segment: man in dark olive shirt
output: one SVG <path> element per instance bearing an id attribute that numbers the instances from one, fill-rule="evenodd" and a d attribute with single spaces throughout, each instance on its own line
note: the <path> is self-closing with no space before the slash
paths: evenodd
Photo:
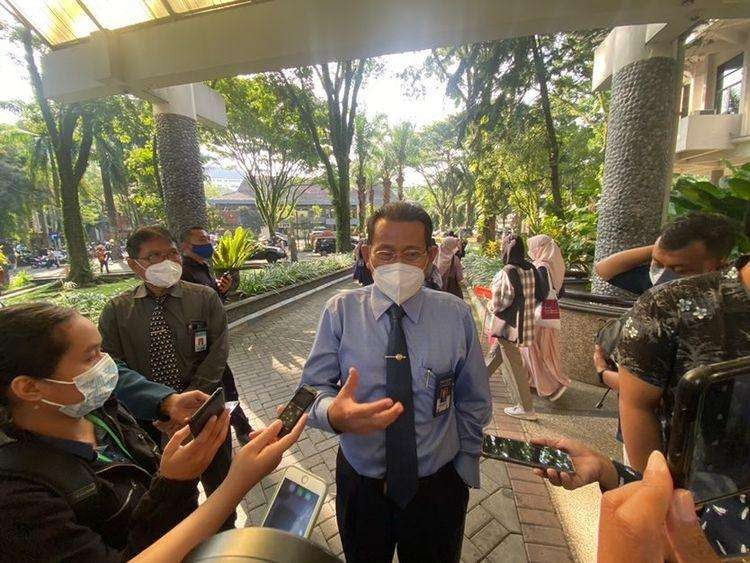
<path id="1" fill-rule="evenodd" d="M 596 263 L 595 268 L 597 275 L 612 285 L 639 296 L 654 286 L 681 277 L 715 271 L 723 266 L 734 245 L 735 233 L 730 221 L 722 215 L 709 213 L 692 213 L 678 218 L 664 228 L 654 245 L 629 249 L 611 255 Z"/>
<path id="2" fill-rule="evenodd" d="M 200 227 L 196 226 L 186 229 L 181 235 L 182 265 L 182 280 L 210 287 L 215 291 L 224 302 L 231 283 L 231 278 L 226 275 L 216 279 L 210 263 L 214 249 L 207 231 Z M 250 423 L 239 403 L 231 413 L 231 424 L 240 443 L 244 445 L 249 441 L 249 435 L 252 430 Z M 227 400 L 234 401 L 239 401 L 239 396 L 232 370 L 227 365 L 222 378 L 222 384 Z"/>

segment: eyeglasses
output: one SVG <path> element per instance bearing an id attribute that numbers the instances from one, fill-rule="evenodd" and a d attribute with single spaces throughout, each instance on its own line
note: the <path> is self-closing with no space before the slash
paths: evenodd
<path id="1" fill-rule="evenodd" d="M 138 260 L 143 260 L 153 265 L 162 262 L 167 259 L 174 261 L 179 262 L 181 258 L 180 252 L 175 248 L 174 248 L 169 251 L 165 253 L 154 252 L 142 258 L 138 258 Z"/>
<path id="2" fill-rule="evenodd" d="M 418 264 L 424 259 L 427 253 L 426 251 L 413 249 L 414 250 L 406 250 L 402 252 L 398 252 L 389 250 L 379 250 L 374 253 L 379 262 L 386 264 L 393 263 L 400 260 L 401 262 L 409 264 Z"/>

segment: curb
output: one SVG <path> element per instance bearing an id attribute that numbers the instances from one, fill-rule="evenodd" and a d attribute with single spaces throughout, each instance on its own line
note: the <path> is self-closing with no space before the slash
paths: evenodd
<path id="1" fill-rule="evenodd" d="M 353 267 L 339 270 L 323 276 L 265 293 L 247 298 L 237 302 L 231 303 L 225 306 L 230 329 L 293 302 L 308 296 L 320 290 L 350 278 L 353 273 Z"/>

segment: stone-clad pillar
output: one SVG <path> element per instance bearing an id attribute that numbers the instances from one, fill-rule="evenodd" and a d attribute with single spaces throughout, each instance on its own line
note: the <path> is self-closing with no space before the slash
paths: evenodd
<path id="1" fill-rule="evenodd" d="M 193 226 L 207 227 L 207 215 L 205 194 L 203 186 L 203 169 L 200 152 L 198 132 L 198 119 L 204 125 L 215 127 L 225 127 L 227 122 L 225 104 L 221 95 L 202 84 L 187 84 L 152 90 L 149 94 L 153 102 L 159 167 L 168 227 L 175 236 L 179 236 L 184 229 Z"/>
<path id="2" fill-rule="evenodd" d="M 666 208 L 666 200 L 671 182 L 675 146 L 677 99 L 676 82 L 679 64 L 673 56 L 650 56 L 643 52 L 640 58 L 613 70 L 611 83 L 612 95 L 608 119 L 603 186 L 598 208 L 598 221 L 595 259 L 599 260 L 621 250 L 653 243 L 661 228 Z M 614 295 L 622 292 L 595 277 L 592 285 L 594 293 Z M 640 26 L 624 29 L 628 42 L 641 40 Z M 618 46 L 622 50 L 622 40 Z"/>
<path id="3" fill-rule="evenodd" d="M 159 167 L 168 225 L 171 232 L 177 237 L 186 227 L 195 226 L 207 227 L 206 201 L 203 185 L 203 171 L 198 140 L 197 121 L 189 116 L 171 113 L 155 113 L 155 122 Z"/>

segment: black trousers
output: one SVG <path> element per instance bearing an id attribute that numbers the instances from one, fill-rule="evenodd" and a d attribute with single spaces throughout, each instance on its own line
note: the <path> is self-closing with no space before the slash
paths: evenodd
<path id="1" fill-rule="evenodd" d="M 392 563 L 395 548 L 400 563 L 447 562 L 459 562 L 460 558 L 468 499 L 468 488 L 454 468 L 452 463 L 448 463 L 434 474 L 420 479 L 416 495 L 403 510 L 384 495 L 384 479 L 373 479 L 359 475 L 351 466 L 339 449 L 337 460 L 336 482 L 337 486 L 336 508 L 338 526 L 347 563 Z"/>
<path id="2" fill-rule="evenodd" d="M 249 433 L 253 430 L 248 419 L 241 406 L 239 404 L 232 412 L 230 416 L 230 424 L 238 433 Z M 233 373 L 227 364 L 222 379 L 222 385 L 224 389 L 225 399 L 229 401 L 239 400 L 239 395 Z"/>

